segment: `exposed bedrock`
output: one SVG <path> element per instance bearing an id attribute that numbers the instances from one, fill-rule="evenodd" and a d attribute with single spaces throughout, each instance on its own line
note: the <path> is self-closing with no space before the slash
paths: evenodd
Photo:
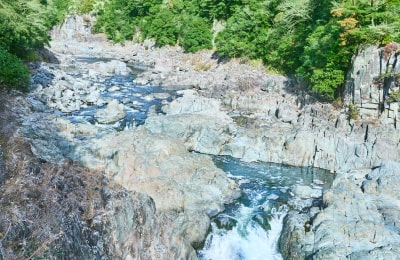
<path id="1" fill-rule="evenodd" d="M 315 104 L 307 105 L 300 110 L 293 104 L 288 104 L 278 101 L 267 109 L 273 113 L 255 109 L 247 110 L 241 107 L 242 115 L 236 110 L 226 112 L 227 108 L 214 99 L 201 96 L 194 90 L 182 91 L 183 96 L 162 108 L 166 115 L 153 115 L 147 120 L 145 127 L 155 133 L 161 133 L 181 139 L 186 145 L 188 149 L 209 154 L 230 155 L 248 161 L 266 161 L 301 166 L 312 166 L 328 169 L 334 172 L 343 172 L 353 169 L 370 168 L 380 163 L 383 159 L 396 161 L 400 159 L 400 151 L 399 147 L 400 132 L 391 125 L 373 125 L 367 122 L 355 121 L 348 122 L 345 114 L 335 110 L 328 104 Z M 264 103 L 263 93 L 259 93 L 252 101 L 252 107 L 256 104 L 265 109 L 268 103 Z M 291 108 L 294 113 L 285 112 L 286 116 L 278 116 L 282 107 Z M 244 124 L 239 121 L 243 118 Z"/>
<path id="2" fill-rule="evenodd" d="M 293 211 L 287 217 L 288 224 L 284 228 L 280 245 L 283 252 L 290 259 L 308 258 L 317 259 L 397 259 L 400 253 L 400 228 L 399 224 L 400 210 L 399 206 L 400 200 L 398 183 L 400 176 L 400 163 L 385 162 L 370 172 L 362 171 L 354 171 L 337 175 L 331 189 L 323 195 L 322 208 L 314 207 L 303 208 L 301 213 Z"/>
<path id="3" fill-rule="evenodd" d="M 398 106 L 396 102 L 388 103 L 381 99 L 379 88 L 370 82 L 376 77 L 379 50 L 372 47 L 356 56 L 349 81 L 354 83 L 349 91 L 342 109 L 318 102 L 301 90 L 295 81 L 282 76 L 268 75 L 263 69 L 236 62 L 219 63 L 208 50 L 197 54 L 186 54 L 177 47 L 155 48 L 149 40 L 142 44 L 128 43 L 124 46 L 97 41 L 75 44 L 73 34 L 88 22 L 71 17 L 64 25 L 52 45 L 61 63 L 60 71 L 80 65 L 68 55 L 85 55 L 150 65 L 149 69 L 136 77 L 134 81 L 142 86 L 159 85 L 166 89 L 189 88 L 181 92 L 183 96 L 164 106 L 162 115 L 151 114 L 143 126 L 116 132 L 87 123 L 72 123 L 55 115 L 29 114 L 20 133 L 32 141 L 32 151 L 42 159 L 50 161 L 62 161 L 67 157 L 80 162 L 90 168 L 104 171 L 110 183 L 125 189 L 109 193 L 117 200 L 107 205 L 118 205 L 110 210 L 109 236 L 115 255 L 129 259 L 152 257 L 163 259 L 179 259 L 196 258 L 191 244 L 202 241 L 209 225 L 209 218 L 223 209 L 223 205 L 239 195 L 235 183 L 228 179 L 224 173 L 216 168 L 209 157 L 200 153 L 233 156 L 248 161 L 263 161 L 324 168 L 338 174 L 332 188 L 324 194 L 323 204 L 318 204 L 319 193 L 297 187 L 293 192 L 307 201 L 294 202 L 294 210 L 289 213 L 281 241 L 282 252 L 289 258 L 368 258 L 373 259 L 398 255 L 399 244 L 398 229 L 399 191 L 393 185 L 398 182 L 400 151 L 400 133 L 397 123 Z M 107 123 L 120 119 L 124 112 L 118 102 L 99 98 L 104 88 L 90 81 L 100 79 L 103 74 L 124 74 L 130 72 L 122 63 L 106 61 L 84 68 L 82 79 L 76 80 L 65 72 L 49 74 L 45 64 L 35 92 L 28 99 L 25 109 L 43 113 L 48 107 L 69 113 L 97 102 L 99 106 L 109 104 L 98 117 Z M 348 119 L 348 102 L 359 104 L 359 119 Z M 84 40 L 91 36 L 84 30 L 78 38 Z M 131 200 L 142 206 L 132 209 Z M 151 229 L 146 225 L 159 226 L 159 231 Z M 150 245 L 149 239 L 155 237 L 163 233 Z M 384 69 L 394 63 L 389 61 Z M 133 228 L 131 236 L 126 235 Z"/>

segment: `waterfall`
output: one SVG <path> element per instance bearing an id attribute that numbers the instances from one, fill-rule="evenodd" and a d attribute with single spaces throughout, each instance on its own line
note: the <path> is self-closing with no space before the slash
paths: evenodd
<path id="1" fill-rule="evenodd" d="M 278 243 L 283 226 L 283 220 L 289 210 L 287 204 L 288 200 L 292 197 L 291 188 L 298 184 L 305 185 L 312 185 L 316 183 L 324 183 L 329 186 L 334 177 L 326 171 L 319 169 L 286 166 L 277 164 L 263 163 L 245 163 L 233 158 L 220 156 L 216 156 L 214 160 L 215 164 L 238 182 L 242 192 L 241 198 L 226 207 L 225 211 L 214 218 L 208 235 L 202 249 L 198 250 L 198 258 L 204 260 L 279 260 L 283 258 L 278 249 Z"/>

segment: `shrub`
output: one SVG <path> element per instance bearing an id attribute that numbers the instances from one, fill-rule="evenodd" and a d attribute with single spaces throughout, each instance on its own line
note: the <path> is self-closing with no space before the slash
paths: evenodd
<path id="1" fill-rule="evenodd" d="M 333 101 L 335 93 L 337 86 L 341 84 L 344 79 L 344 75 L 343 71 L 339 70 L 326 68 L 327 69 L 317 69 L 313 70 L 313 73 L 310 80 L 312 85 L 312 91 L 318 95 L 321 99 L 329 101 Z"/>
<path id="2" fill-rule="evenodd" d="M 3 49 L 0 48 L 0 86 L 5 87 L 9 89 L 14 88 L 24 91 L 28 91 L 29 85 L 29 72 L 26 66 L 14 55 L 9 53 Z"/>
<path id="3" fill-rule="evenodd" d="M 400 100 L 400 91 L 394 91 L 390 92 L 388 97 L 387 100 L 388 103 L 399 102 Z"/>
<path id="4" fill-rule="evenodd" d="M 349 104 L 347 107 L 348 111 L 347 109 L 347 115 L 349 120 L 353 119 L 354 120 L 358 119 L 359 115 L 359 108 L 357 104 Z"/>
<path id="5" fill-rule="evenodd" d="M 211 39 L 212 40 L 211 24 L 207 21 L 209 20 L 196 16 L 186 16 L 183 20 L 181 27 L 180 34 L 180 39 L 179 41 L 181 46 L 188 52 L 195 52 L 204 49 L 212 49 Z"/>

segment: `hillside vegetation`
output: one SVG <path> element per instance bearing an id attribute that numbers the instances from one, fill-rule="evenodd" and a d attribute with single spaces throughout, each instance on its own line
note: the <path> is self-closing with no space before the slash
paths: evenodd
<path id="1" fill-rule="evenodd" d="M 194 52 L 201 49 L 214 47 L 218 55 L 228 57 L 239 57 L 245 59 L 259 59 L 269 68 L 291 76 L 299 77 L 316 95 L 325 100 L 332 100 L 340 95 L 352 55 L 365 44 L 376 44 L 380 45 L 400 40 L 400 0 L 354 0 L 348 1 L 292 0 L 187 0 L 111 0 L 105 1 L 87 0 L 88 4 L 98 15 L 97 30 L 106 33 L 115 43 L 133 39 L 140 40 L 151 38 L 159 45 L 179 45 L 189 52 Z M 216 25 L 224 25 L 223 30 L 216 34 Z"/>
<path id="2" fill-rule="evenodd" d="M 61 0 L 0 0 L 0 86 L 7 88 L 17 88 L 24 91 L 28 91 L 29 81 L 29 71 L 21 60 L 33 60 L 37 59 L 34 51 L 45 46 L 49 41 L 48 29 L 62 19 L 68 8 L 68 2 Z"/>
<path id="3" fill-rule="evenodd" d="M 352 56 L 361 48 L 367 44 L 383 45 L 393 41 L 400 41 L 400 0 L 352 0 L 336 1 L 300 0 L 83 0 L 38 0 L 22 1 L 0 0 L 0 84 L 7 86 L 19 86 L 26 89 L 27 75 L 16 58 L 31 59 L 33 49 L 43 47 L 49 40 L 47 29 L 61 19 L 66 12 L 89 13 L 97 15 L 96 32 L 104 32 L 113 42 L 123 42 L 127 40 L 142 41 L 149 38 L 154 39 L 158 46 L 171 45 L 180 45 L 188 52 L 195 52 L 202 49 L 214 49 L 217 55 L 228 58 L 240 58 L 244 60 L 261 60 L 267 68 L 302 80 L 303 86 L 324 100 L 331 101 L 340 96 Z M 17 75 L 21 80 L 12 79 L 12 75 Z M 15 68 L 5 73 L 6 68 Z"/>

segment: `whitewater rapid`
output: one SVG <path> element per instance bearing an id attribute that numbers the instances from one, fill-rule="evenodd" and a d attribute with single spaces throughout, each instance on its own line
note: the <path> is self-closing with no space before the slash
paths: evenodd
<path id="1" fill-rule="evenodd" d="M 239 182 L 242 193 L 241 198 L 231 205 L 228 205 L 225 211 L 214 218 L 208 235 L 203 246 L 198 252 L 199 258 L 203 260 L 282 260 L 283 258 L 279 251 L 278 243 L 284 222 L 284 218 L 289 210 L 287 203 L 292 196 L 291 188 L 297 185 L 314 185 L 318 183 L 328 185 L 332 180 L 332 175 L 321 169 L 304 168 L 264 163 L 245 163 L 233 158 L 219 156 L 214 158 L 215 164 L 226 172 L 230 177 L 235 179 Z"/>

